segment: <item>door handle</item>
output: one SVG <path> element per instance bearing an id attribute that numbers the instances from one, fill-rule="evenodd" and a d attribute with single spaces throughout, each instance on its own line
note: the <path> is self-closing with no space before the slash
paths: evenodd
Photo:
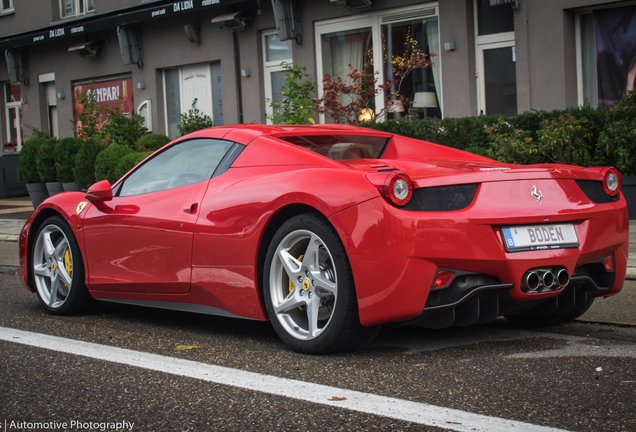
<path id="1" fill-rule="evenodd" d="M 191 206 L 183 208 L 183 211 L 188 214 L 196 214 L 196 213 L 198 209 L 198 203 L 193 203 Z"/>

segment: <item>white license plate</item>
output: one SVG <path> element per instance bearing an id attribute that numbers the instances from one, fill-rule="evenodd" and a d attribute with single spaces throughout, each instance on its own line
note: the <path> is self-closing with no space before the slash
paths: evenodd
<path id="1" fill-rule="evenodd" d="M 546 224 L 542 225 L 505 227 L 502 228 L 502 234 L 504 238 L 505 246 L 508 251 L 520 251 L 535 250 L 554 249 L 578 247 L 579 243 L 576 231 L 573 224 Z"/>

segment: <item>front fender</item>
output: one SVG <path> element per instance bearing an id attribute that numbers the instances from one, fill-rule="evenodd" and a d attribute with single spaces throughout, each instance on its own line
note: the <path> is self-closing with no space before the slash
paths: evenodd
<path id="1" fill-rule="evenodd" d="M 56 215 L 62 216 L 68 224 L 76 238 L 82 254 L 85 257 L 83 230 L 82 229 L 82 221 L 86 208 L 78 213 L 78 203 L 85 201 L 85 194 L 80 192 L 64 192 L 48 198 L 36 209 L 28 219 L 21 231 L 19 238 L 19 256 L 20 262 L 18 272 L 19 279 L 23 282 L 30 291 L 34 292 L 33 287 L 30 286 L 29 275 L 29 252 L 36 235 L 42 223 L 49 217 Z M 88 264 L 84 259 L 85 272 L 85 276 L 88 277 Z M 86 207 L 93 205 L 88 202 Z"/>

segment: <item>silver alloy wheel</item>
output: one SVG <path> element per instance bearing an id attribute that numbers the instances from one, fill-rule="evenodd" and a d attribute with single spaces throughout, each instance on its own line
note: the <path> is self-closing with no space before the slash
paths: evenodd
<path id="1" fill-rule="evenodd" d="M 35 283 L 39 296 L 48 307 L 55 309 L 62 307 L 68 298 L 72 284 L 72 274 L 73 254 L 68 239 L 60 227 L 50 224 L 41 230 L 35 242 L 32 262 Z M 70 261 L 70 275 L 67 269 L 68 262 L 65 262 L 65 254 Z"/>
<path id="2" fill-rule="evenodd" d="M 284 237 L 277 247 L 270 268 L 270 294 L 276 318 L 288 334 L 299 340 L 307 341 L 317 338 L 328 326 L 335 309 L 337 298 L 337 278 L 333 258 L 324 241 L 310 230 L 295 230 Z"/>

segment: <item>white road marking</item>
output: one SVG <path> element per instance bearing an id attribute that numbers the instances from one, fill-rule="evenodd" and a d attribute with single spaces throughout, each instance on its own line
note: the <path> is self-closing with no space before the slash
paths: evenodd
<path id="1" fill-rule="evenodd" d="M 4 209 L 0 210 L 0 214 L 6 214 L 17 213 L 21 212 L 32 211 L 34 210 L 32 206 L 28 206 L 30 207 L 17 207 L 8 209 Z"/>
<path id="2" fill-rule="evenodd" d="M 483 415 L 427 404 L 300 381 L 160 355 L 86 342 L 42 334 L 0 327 L 0 340 L 126 365 L 197 379 L 213 383 L 246 389 L 338 408 L 387 417 L 414 423 L 462 432 L 488 431 L 493 432 L 555 432 L 563 430 L 548 427 Z"/>

